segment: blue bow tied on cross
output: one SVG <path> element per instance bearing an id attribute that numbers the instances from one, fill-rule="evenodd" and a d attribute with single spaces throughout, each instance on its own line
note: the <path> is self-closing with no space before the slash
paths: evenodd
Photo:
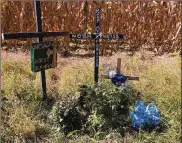
<path id="1" fill-rule="evenodd" d="M 127 79 L 127 77 L 122 74 L 116 74 L 115 76 L 111 78 L 111 80 L 114 85 L 121 86 L 123 82 L 124 83 L 125 83 Z"/>

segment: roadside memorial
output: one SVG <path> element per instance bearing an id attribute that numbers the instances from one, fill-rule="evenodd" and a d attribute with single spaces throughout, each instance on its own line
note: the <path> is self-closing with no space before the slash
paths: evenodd
<path id="1" fill-rule="evenodd" d="M 104 78 L 111 79 L 112 83 L 117 86 L 120 86 L 128 80 L 139 80 L 139 77 L 135 77 L 127 76 L 123 75 L 120 71 L 121 67 L 121 58 L 118 58 L 117 62 L 117 66 L 116 71 L 114 70 L 108 70 L 108 74 L 106 75 L 101 75 L 101 78 Z"/>
<path id="2" fill-rule="evenodd" d="M 31 32 L 23 33 L 17 32 L 19 33 L 3 33 L 2 35 L 2 39 L 5 40 L 13 39 L 28 38 L 37 38 L 38 43 L 32 43 L 31 46 L 31 68 L 33 72 L 37 72 L 40 71 L 41 73 L 41 83 L 43 98 L 43 100 L 47 99 L 46 86 L 46 78 L 45 71 L 46 69 L 55 68 L 57 64 L 56 65 L 57 59 L 57 54 L 55 46 L 53 41 L 49 41 L 43 42 L 43 37 L 47 37 L 54 36 L 52 37 L 59 36 L 67 36 L 68 34 L 68 32 L 43 32 L 42 28 L 41 11 L 40 1 L 34 1 L 34 8 L 36 20 L 36 32 Z"/>
<path id="3" fill-rule="evenodd" d="M 94 46 L 95 55 L 93 56 L 95 56 L 94 71 L 94 82 L 97 83 L 98 83 L 99 73 L 99 39 L 123 39 L 123 35 L 121 34 L 103 34 L 99 31 L 101 30 L 100 25 L 100 8 L 96 8 L 95 11 L 95 33 L 91 34 L 70 34 L 70 38 L 83 39 L 95 39 Z"/>

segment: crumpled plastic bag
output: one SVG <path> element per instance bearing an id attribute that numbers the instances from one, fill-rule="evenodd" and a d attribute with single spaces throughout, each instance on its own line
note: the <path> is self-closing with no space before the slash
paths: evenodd
<path id="1" fill-rule="evenodd" d="M 160 122 L 160 115 L 159 111 L 154 104 L 151 103 L 146 106 L 145 107 L 144 102 L 136 102 L 134 106 L 134 111 L 130 113 L 130 117 L 132 122 L 132 126 L 137 129 L 142 128 L 149 127 L 153 127 L 157 126 Z"/>

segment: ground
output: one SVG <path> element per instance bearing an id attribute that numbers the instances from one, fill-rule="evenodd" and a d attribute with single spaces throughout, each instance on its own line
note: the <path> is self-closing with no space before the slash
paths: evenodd
<path id="1" fill-rule="evenodd" d="M 123 137 L 119 133 L 112 131 L 102 139 L 98 138 L 97 135 L 90 137 L 88 135 L 65 137 L 63 133 L 52 130 L 52 126 L 48 117 L 54 105 L 64 99 L 64 97 L 73 95 L 78 91 L 78 86 L 84 84 L 89 86 L 93 85 L 93 75 L 94 67 L 93 69 L 94 59 L 90 57 L 89 58 L 71 57 L 65 58 L 59 55 L 58 56 L 58 67 L 54 69 L 46 70 L 47 80 L 47 90 L 48 96 L 52 99 L 49 104 L 41 102 L 40 77 L 40 73 L 33 73 L 30 69 L 30 57 L 29 53 L 10 53 L 2 51 L 2 107 L 2 125 L 1 127 L 2 131 L 1 135 L 4 142 L 60 142 L 68 143 L 67 142 L 73 143 L 82 142 L 98 142 L 102 143 L 121 142 L 129 143 L 134 142 L 140 143 L 141 142 L 154 142 L 158 143 L 164 142 L 175 143 L 180 142 L 180 111 L 181 79 L 181 60 L 179 54 L 174 53 L 161 56 L 156 56 L 152 53 L 146 51 L 138 52 L 132 56 L 128 56 L 128 54 L 118 52 L 112 56 L 104 57 L 100 57 L 100 73 L 104 73 L 103 66 L 104 64 L 111 67 L 116 67 L 117 58 L 121 58 L 122 62 L 121 67 L 121 71 L 126 75 L 139 76 L 140 80 L 138 81 L 130 81 L 127 83 L 137 90 L 142 96 L 141 100 L 147 103 L 154 103 L 160 111 L 162 122 L 166 128 L 160 132 L 156 132 L 155 130 L 148 132 L 141 130 L 139 132 L 135 131 L 128 133 Z M 110 83 L 110 80 L 99 79 L 101 83 Z"/>

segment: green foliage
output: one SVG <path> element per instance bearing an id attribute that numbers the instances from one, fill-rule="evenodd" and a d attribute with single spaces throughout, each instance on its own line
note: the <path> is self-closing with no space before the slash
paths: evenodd
<path id="1" fill-rule="evenodd" d="M 76 98 L 66 106 L 55 105 L 51 113 L 51 118 L 53 122 L 54 129 L 58 131 L 62 130 L 66 134 L 75 130 L 79 130 L 81 134 L 82 133 L 88 133 L 92 135 L 98 134 L 100 132 L 104 132 L 106 133 L 114 130 L 123 133 L 123 127 L 129 126 L 129 110 L 130 106 L 134 104 L 137 99 L 135 95 L 135 91 L 130 86 L 118 87 L 113 86 L 105 84 L 105 85 L 94 87 L 89 87 L 81 88 L 80 91 L 76 94 Z"/>

